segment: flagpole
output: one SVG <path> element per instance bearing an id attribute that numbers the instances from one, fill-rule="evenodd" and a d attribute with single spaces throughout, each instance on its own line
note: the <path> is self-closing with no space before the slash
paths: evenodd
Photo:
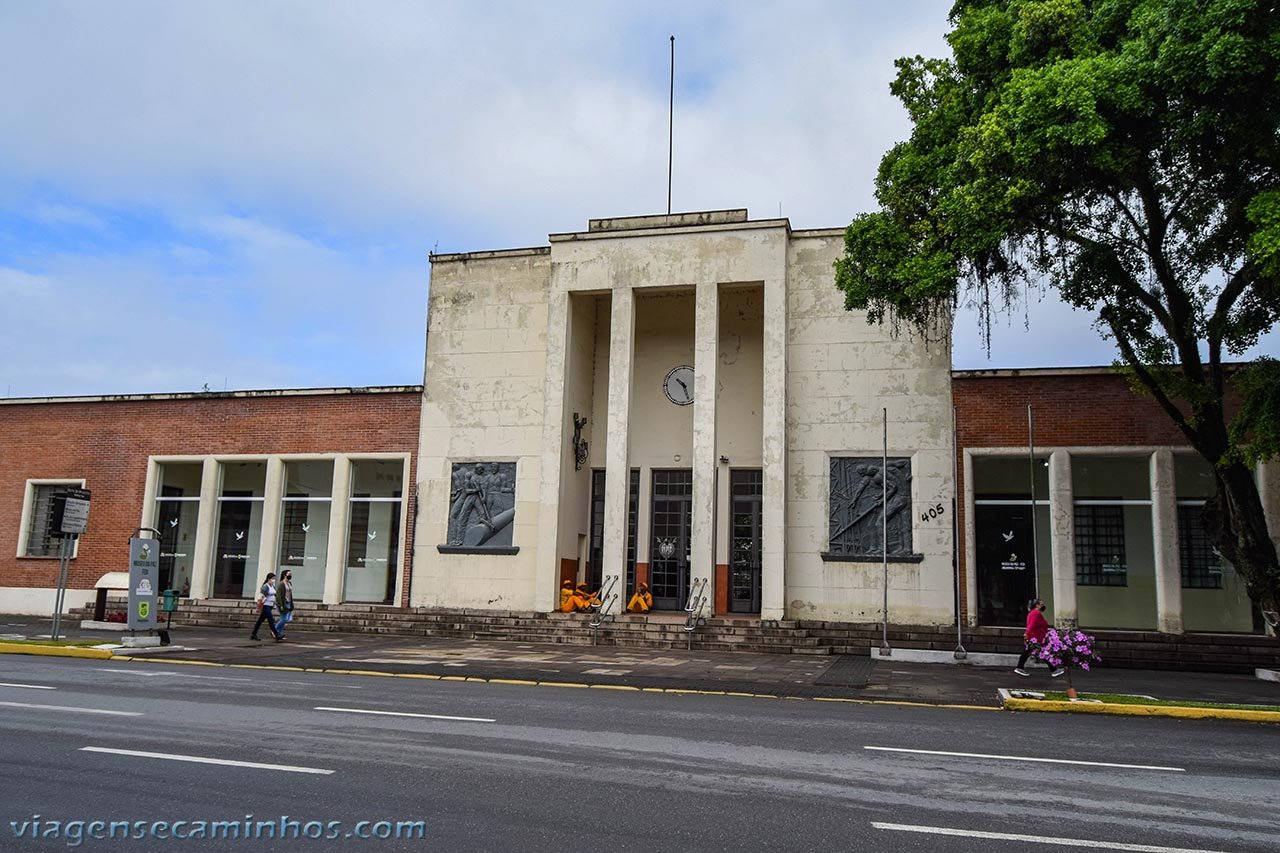
<path id="1" fill-rule="evenodd" d="M 671 215 L 672 180 L 673 136 L 674 98 L 674 52 L 675 38 L 673 34 L 670 38 L 670 50 L 671 54 L 670 69 L 669 129 L 668 189 L 667 214 Z"/>
<path id="2" fill-rule="evenodd" d="M 880 653 L 883 658 L 891 655 L 891 648 L 888 641 L 887 630 L 888 598 L 887 524 L 887 482 L 888 478 L 887 453 L 887 408 L 882 409 L 883 417 L 882 470 L 882 551 L 883 575 L 882 641 Z"/>

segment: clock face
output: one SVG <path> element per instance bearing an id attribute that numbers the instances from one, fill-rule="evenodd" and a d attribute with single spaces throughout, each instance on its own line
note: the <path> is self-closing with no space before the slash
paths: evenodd
<path id="1" fill-rule="evenodd" d="M 688 405 L 694 402 L 694 370 L 692 366 L 682 365 L 674 368 L 669 372 L 663 384 L 663 390 L 669 400 L 678 405 Z"/>

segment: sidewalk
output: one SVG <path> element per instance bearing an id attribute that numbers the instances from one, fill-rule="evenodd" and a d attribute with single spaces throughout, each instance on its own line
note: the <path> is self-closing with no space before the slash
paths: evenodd
<path id="1" fill-rule="evenodd" d="M 195 660 L 212 663 L 419 674 L 441 676 L 751 693 L 804 697 L 830 697 L 999 707 L 998 689 L 1034 690 L 1065 689 L 1065 678 L 1051 679 L 1043 666 L 1031 669 L 1031 677 L 1016 676 L 1011 669 L 899 662 L 856 656 L 780 655 L 522 643 L 311 632 L 292 627 L 285 642 L 252 642 L 245 633 L 223 629 L 183 629 L 180 622 L 171 634 L 172 647 L 128 653 L 153 659 Z M 1104 669 L 1072 674 L 1076 688 L 1082 691 L 1149 695 L 1161 699 L 1252 704 L 1280 704 L 1280 684 L 1245 675 Z M 0 616 L 0 639 L 49 635 L 49 618 Z M 77 624 L 64 631 L 66 638 L 120 642 L 122 632 L 82 630 Z"/>

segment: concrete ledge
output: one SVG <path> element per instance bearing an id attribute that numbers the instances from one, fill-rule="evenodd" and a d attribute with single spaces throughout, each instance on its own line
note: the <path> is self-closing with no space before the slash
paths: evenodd
<path id="1" fill-rule="evenodd" d="M 1280 724 L 1280 712 L 1274 711 L 1228 709 L 1172 706 L 1132 705 L 1112 703 L 1059 701 L 1005 698 L 1001 706 L 1006 710 L 1040 712 L 1055 712 L 1197 719 L 1220 719 Z"/>
<path id="2" fill-rule="evenodd" d="M 71 646 L 49 646 L 0 642 L 0 654 L 23 654 L 30 655 L 98 659 L 112 659 L 112 654 L 110 650 Z"/>
<path id="3" fill-rule="evenodd" d="M 1280 682 L 1280 670 L 1275 670 L 1259 668 L 1255 670 L 1255 676 L 1259 679 L 1274 682 Z"/>
<path id="4" fill-rule="evenodd" d="M 897 662 L 961 665 L 989 667 L 1015 667 L 1020 656 L 1012 654 L 968 652 L 964 659 L 956 659 L 953 651 L 948 651 L 902 648 L 892 648 L 890 655 L 882 656 L 880 647 L 874 645 L 869 648 L 872 660 L 899 661 Z"/>
<path id="5" fill-rule="evenodd" d="M 86 629 L 123 632 L 129 630 L 127 623 L 123 622 L 110 622 L 87 619 L 80 622 L 80 629 Z"/>

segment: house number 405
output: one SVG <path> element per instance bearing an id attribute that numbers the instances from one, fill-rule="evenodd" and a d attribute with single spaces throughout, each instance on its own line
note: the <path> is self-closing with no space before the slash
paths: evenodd
<path id="1" fill-rule="evenodd" d="M 934 506 L 929 508 L 926 512 L 922 512 L 921 517 L 922 522 L 927 522 L 932 519 L 936 519 L 944 515 L 945 510 L 942 503 L 939 503 Z"/>

